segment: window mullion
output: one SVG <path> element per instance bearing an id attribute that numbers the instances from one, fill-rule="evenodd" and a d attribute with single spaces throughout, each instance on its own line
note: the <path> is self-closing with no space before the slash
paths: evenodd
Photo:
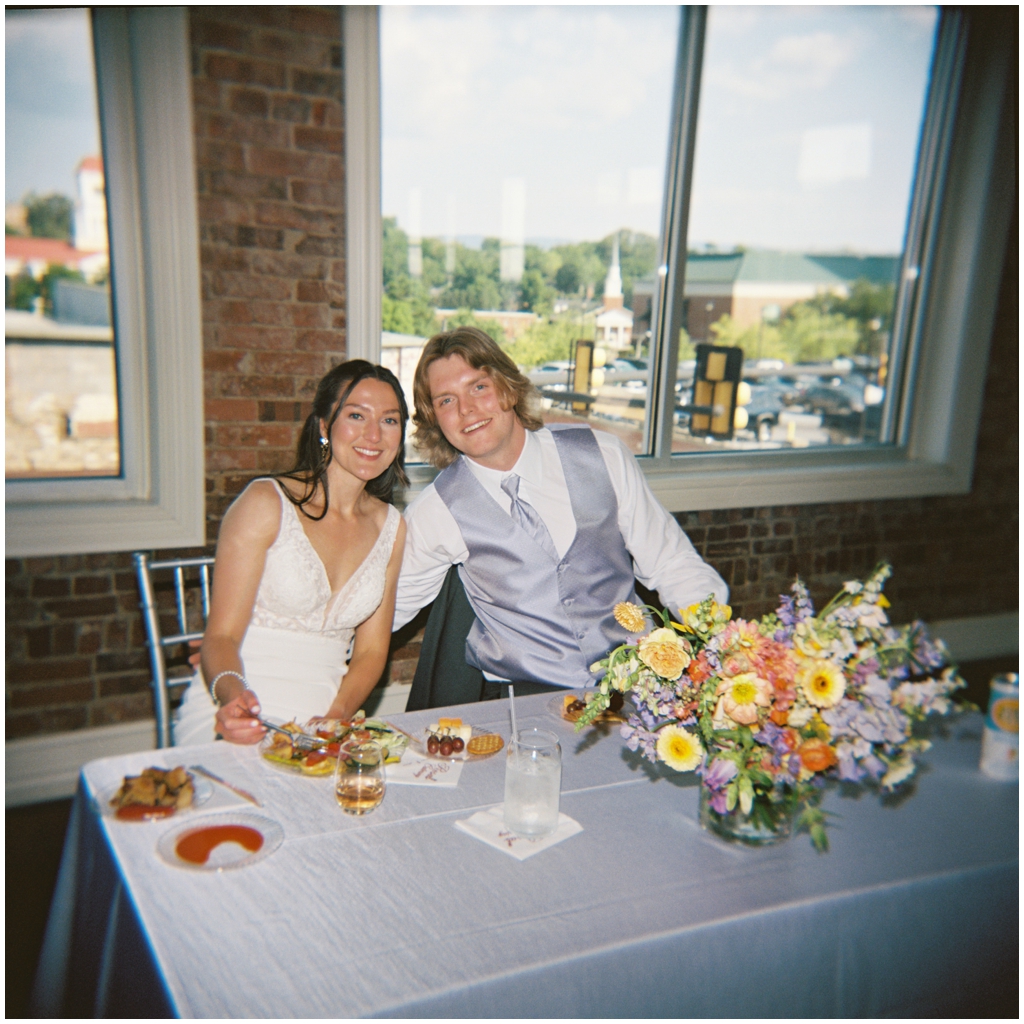
<path id="1" fill-rule="evenodd" d="M 680 28 L 671 122 L 671 133 L 663 203 L 660 258 L 658 272 L 654 332 L 653 376 L 650 387 L 645 428 L 645 448 L 657 461 L 667 463 L 671 457 L 675 407 L 675 390 L 680 332 L 683 323 L 688 221 L 707 10 L 706 6 L 683 6 L 680 10 Z"/>
<path id="2" fill-rule="evenodd" d="M 900 279 L 893 320 L 893 341 L 890 347 L 889 377 L 891 398 L 885 405 L 880 437 L 905 447 L 910 441 L 913 394 L 922 342 L 922 334 L 940 215 L 944 195 L 947 167 L 966 54 L 966 32 L 963 12 L 955 9 L 941 9 L 930 80 L 928 101 L 923 125 L 908 221 Z"/>

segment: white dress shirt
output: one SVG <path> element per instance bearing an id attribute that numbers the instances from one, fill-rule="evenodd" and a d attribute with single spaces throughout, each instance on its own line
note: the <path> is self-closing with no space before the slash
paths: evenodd
<path id="1" fill-rule="evenodd" d="M 718 573 L 702 560 L 674 518 L 656 501 L 633 455 L 613 434 L 593 431 L 618 501 L 618 526 L 633 561 L 635 577 L 648 588 L 657 591 L 664 605 L 672 611 L 700 601 L 713 592 L 719 602 L 726 603 L 729 591 Z M 404 625 L 437 596 L 450 565 L 464 563 L 470 556 L 458 525 L 432 483 L 410 504 L 405 513 L 407 537 L 396 602 L 394 629 Z M 545 428 L 535 432 L 527 431 L 523 451 L 511 471 L 497 471 L 466 460 L 476 479 L 507 514 L 512 504 L 500 484 L 512 472 L 520 477 L 519 496 L 534 507 L 547 526 L 559 556 L 563 557 L 575 539 L 576 525 L 562 467 L 551 431 Z"/>

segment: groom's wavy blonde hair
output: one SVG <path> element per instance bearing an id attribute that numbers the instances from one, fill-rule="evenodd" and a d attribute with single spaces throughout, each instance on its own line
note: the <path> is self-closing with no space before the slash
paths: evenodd
<path id="1" fill-rule="evenodd" d="M 461 453 L 447 440 L 438 424 L 432 403 L 427 373 L 432 362 L 458 354 L 474 369 L 483 370 L 493 380 L 503 408 L 514 410 L 518 419 L 527 430 L 536 431 L 545 425 L 536 411 L 540 395 L 505 352 L 485 333 L 476 327 L 462 326 L 453 330 L 434 335 L 425 346 L 415 372 L 414 383 L 415 412 L 413 418 L 416 429 L 414 444 L 430 463 L 441 470 L 456 460 Z"/>

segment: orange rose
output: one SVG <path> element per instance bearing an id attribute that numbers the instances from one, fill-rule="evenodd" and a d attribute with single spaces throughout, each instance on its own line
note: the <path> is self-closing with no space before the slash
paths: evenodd
<path id="1" fill-rule="evenodd" d="M 654 629 L 650 634 L 639 641 L 638 648 L 638 656 L 641 661 L 661 677 L 667 680 L 677 680 L 690 663 L 691 659 L 688 650 L 688 645 L 680 639 L 674 630 L 669 628 Z"/>
<path id="2" fill-rule="evenodd" d="M 803 743 L 797 750 L 802 766 L 809 771 L 814 772 L 824 771 L 836 763 L 837 758 L 834 749 L 823 740 L 819 739 L 811 739 Z"/>
<path id="3" fill-rule="evenodd" d="M 769 716 L 774 723 L 780 726 L 785 726 L 788 721 L 788 710 L 780 710 L 776 708 L 771 711 Z"/>

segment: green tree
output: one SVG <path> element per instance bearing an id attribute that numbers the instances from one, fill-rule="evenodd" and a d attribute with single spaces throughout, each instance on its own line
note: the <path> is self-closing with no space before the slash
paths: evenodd
<path id="1" fill-rule="evenodd" d="M 421 281 L 409 277 L 407 273 L 400 273 L 392 277 L 386 288 L 385 297 L 390 300 L 390 304 L 382 304 L 382 323 L 396 325 L 384 329 L 426 337 L 436 333 L 437 325 L 435 306 L 431 296 Z"/>
<path id="2" fill-rule="evenodd" d="M 891 329 L 895 300 L 895 287 L 893 283 L 874 284 L 862 278 L 853 283 L 848 296 L 844 297 L 829 293 L 820 294 L 805 304 L 827 315 L 838 314 L 856 321 L 858 332 L 857 354 L 877 356 L 885 349 Z"/>
<path id="3" fill-rule="evenodd" d="M 444 329 L 451 330 L 460 326 L 473 326 L 487 334 L 500 346 L 506 348 L 506 336 L 503 328 L 498 321 L 488 318 L 477 318 L 470 308 L 461 308 L 451 315 L 445 318 Z"/>
<path id="4" fill-rule="evenodd" d="M 518 365 L 527 369 L 531 369 L 549 362 L 571 360 L 574 353 L 576 340 L 593 337 L 594 331 L 592 323 L 582 328 L 577 318 L 570 315 L 537 322 L 515 340 L 503 346 L 505 350 Z"/>
<path id="5" fill-rule="evenodd" d="M 40 198 L 34 194 L 27 195 L 23 201 L 26 211 L 26 217 L 31 236 L 66 240 L 70 240 L 73 206 L 72 201 L 64 195 L 53 193 Z"/>
<path id="6" fill-rule="evenodd" d="M 413 317 L 411 305 L 407 302 L 394 299 L 385 292 L 382 296 L 382 330 L 400 334 L 411 335 L 415 334 L 413 323 Z"/>
<path id="7" fill-rule="evenodd" d="M 23 270 L 15 277 L 6 279 L 5 300 L 6 308 L 31 311 L 35 300 L 40 294 L 40 284 L 27 270 Z"/>
<path id="8" fill-rule="evenodd" d="M 546 315 L 550 313 L 554 296 L 554 291 L 547 283 L 540 269 L 526 269 L 519 285 L 519 300 L 521 309 L 530 310 L 540 315 Z"/>
<path id="9" fill-rule="evenodd" d="M 40 282 L 40 293 L 44 301 L 44 308 L 47 315 L 53 315 L 53 295 L 55 282 L 59 280 L 66 280 L 81 283 L 85 283 L 84 275 L 80 272 L 60 264 L 50 264 Z"/>

